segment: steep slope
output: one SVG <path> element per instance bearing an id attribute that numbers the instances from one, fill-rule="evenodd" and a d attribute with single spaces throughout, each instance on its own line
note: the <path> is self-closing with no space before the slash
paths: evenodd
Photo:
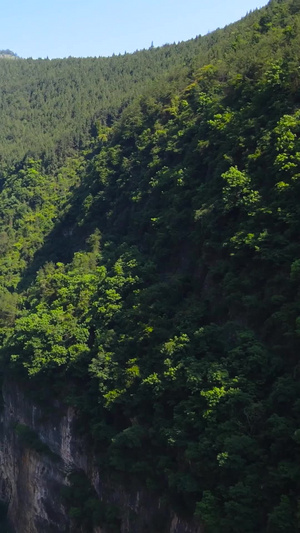
<path id="1" fill-rule="evenodd" d="M 0 63 L 0 159 L 3 164 L 19 161 L 26 156 L 42 158 L 45 164 L 52 167 L 75 149 L 84 146 L 97 122 L 110 125 L 124 107 L 144 90 L 147 85 L 172 71 L 179 85 L 196 67 L 209 63 L 211 58 L 223 57 L 234 47 L 240 46 L 245 40 L 241 35 L 252 31 L 251 27 L 259 15 L 255 12 L 242 21 L 239 26 L 231 25 L 223 31 L 215 32 L 207 36 L 180 43 L 107 58 L 74 58 L 47 60 L 20 59 L 16 62 L 3 59 Z"/>
<path id="2" fill-rule="evenodd" d="M 185 88 L 170 75 L 130 105 L 112 127 L 99 126 L 87 149 L 46 180 L 38 163 L 31 161 L 7 175 L 0 198 L 3 213 L 2 304 L 3 373 L 21 384 L 43 407 L 57 399 L 77 410 L 77 434 L 88 438 L 100 471 L 117 485 L 143 486 L 182 518 L 195 519 L 204 532 L 219 533 L 298 531 L 299 457 L 299 249 L 299 43 L 300 3 L 295 1 L 275 2 L 231 28 L 208 37 L 218 43 L 207 52 L 212 62 L 194 70 Z M 72 511 L 79 527 L 93 528 L 102 518 L 92 517 L 84 498 L 77 498 Z"/>

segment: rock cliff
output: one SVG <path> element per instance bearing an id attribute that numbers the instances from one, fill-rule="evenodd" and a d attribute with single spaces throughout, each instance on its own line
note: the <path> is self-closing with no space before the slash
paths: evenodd
<path id="1" fill-rule="evenodd" d="M 168 509 L 163 507 L 160 501 L 143 488 L 130 489 L 118 486 L 106 479 L 101 479 L 101 474 L 97 469 L 93 455 L 88 452 L 87 444 L 77 436 L 74 427 L 77 418 L 74 410 L 55 403 L 45 410 L 33 403 L 16 383 L 5 383 L 3 387 L 3 407 L 1 416 L 0 435 L 1 442 L 0 455 L 0 500 L 8 505 L 8 520 L 15 533 L 42 533 L 77 532 L 88 533 L 84 527 L 79 525 L 63 503 L 62 490 L 70 485 L 69 474 L 74 471 L 83 472 L 103 505 L 114 505 L 119 511 L 119 521 L 113 530 L 121 533 L 140 533 L 148 531 L 152 533 L 201 533 L 201 529 L 195 524 L 183 522 Z M 94 528 L 93 533 L 109 533 L 112 529 L 104 523 Z"/>

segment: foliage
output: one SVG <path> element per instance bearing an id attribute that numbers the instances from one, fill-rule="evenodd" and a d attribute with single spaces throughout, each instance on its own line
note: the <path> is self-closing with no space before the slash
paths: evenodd
<path id="1" fill-rule="evenodd" d="M 47 444 L 41 441 L 38 434 L 32 429 L 28 426 L 23 424 L 17 423 L 14 428 L 15 432 L 23 446 L 27 447 L 39 453 L 49 455 L 54 460 L 58 460 L 58 456 L 51 451 Z"/>
<path id="2" fill-rule="evenodd" d="M 84 149 L 55 167 L 30 157 L 3 170 L 0 198 L 0 311 L 2 371 L 23 381 L 40 394 L 59 395 L 79 412 L 79 431 L 89 436 L 103 475 L 108 473 L 124 483 L 143 484 L 182 517 L 195 517 L 207 533 L 273 533 L 299 530 L 299 347 L 300 316 L 299 297 L 300 250 L 299 239 L 299 54 L 300 2 L 272 0 L 264 9 L 252 13 L 240 22 L 189 43 L 109 59 L 100 64 L 119 65 L 125 83 L 129 67 L 155 54 L 150 77 L 159 81 L 146 87 L 122 112 L 117 121 L 100 118 Z M 67 498 L 71 513 L 87 531 L 93 524 L 85 502 L 100 503 L 85 482 L 76 482 Z M 179 81 L 171 72 L 162 80 L 160 66 L 177 56 L 175 67 L 188 62 L 188 72 L 182 67 Z M 114 118 L 122 105 L 118 99 L 109 109 Z M 84 72 L 84 61 L 66 60 L 66 69 L 80 64 Z M 141 81 L 145 64 L 138 67 Z"/>
<path id="3" fill-rule="evenodd" d="M 95 526 L 99 525 L 104 526 L 108 533 L 113 533 L 119 531 L 120 524 L 119 519 L 119 513 L 117 507 L 112 504 L 106 504 L 100 500 L 83 471 L 73 471 L 68 475 L 69 486 L 63 487 L 62 492 L 63 503 L 67 507 L 69 516 L 74 520 L 79 532 L 83 529 L 88 533 L 93 531 Z"/>

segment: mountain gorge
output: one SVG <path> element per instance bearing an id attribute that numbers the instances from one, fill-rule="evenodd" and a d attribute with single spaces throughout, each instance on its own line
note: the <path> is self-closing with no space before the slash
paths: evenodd
<path id="1" fill-rule="evenodd" d="M 300 440 L 299 315 L 300 246 L 299 242 L 300 112 L 300 0 L 271 0 L 268 5 L 230 26 L 191 41 L 111 58 L 0 61 L 1 168 L 0 189 L 0 322 L 2 398 L 0 492 L 8 524 L 17 533 L 51 532 L 264 533 L 296 533 L 299 529 L 299 446 Z"/>

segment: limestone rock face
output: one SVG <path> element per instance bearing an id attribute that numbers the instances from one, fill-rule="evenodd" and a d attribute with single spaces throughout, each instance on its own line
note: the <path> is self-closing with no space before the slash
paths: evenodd
<path id="1" fill-rule="evenodd" d="M 3 406 L 0 422 L 0 501 L 8 503 L 8 520 L 15 533 L 71 533 L 80 531 L 72 521 L 63 505 L 61 496 L 62 488 L 68 485 L 68 474 L 75 470 L 84 471 L 100 500 L 117 506 L 120 511 L 120 533 L 143 533 L 147 531 L 153 533 L 202 533 L 202 529 L 195 524 L 183 522 L 169 509 L 162 507 L 160 501 L 142 487 L 135 490 L 116 485 L 108 479 L 103 479 L 95 464 L 95 460 L 84 441 L 76 435 L 74 428 L 76 421 L 76 414 L 73 409 L 53 404 L 46 410 L 34 404 L 17 384 L 6 382 L 3 387 Z M 25 427 L 35 431 L 39 441 L 45 445 L 43 450 L 35 449 L 22 439 L 17 431 L 17 427 Z M 94 529 L 94 533 L 106 533 L 105 524 Z M 164 527 L 158 525 L 159 521 L 163 521 Z"/>
<path id="2" fill-rule="evenodd" d="M 70 417 L 69 413 L 55 420 L 49 420 L 43 422 L 43 415 L 40 409 L 27 400 L 22 391 L 15 384 L 7 383 L 3 388 L 4 407 L 2 412 L 0 430 L 0 491 L 1 499 L 9 504 L 8 511 L 8 518 L 16 533 L 62 532 L 70 528 L 70 521 L 61 503 L 61 487 L 66 484 L 68 462 L 71 452 L 67 447 L 67 434 L 70 430 Z M 51 450 L 57 454 L 57 459 L 44 453 L 42 454 L 23 444 L 15 429 L 17 424 L 21 424 L 35 430 L 38 434 L 41 441 L 48 445 Z"/>

